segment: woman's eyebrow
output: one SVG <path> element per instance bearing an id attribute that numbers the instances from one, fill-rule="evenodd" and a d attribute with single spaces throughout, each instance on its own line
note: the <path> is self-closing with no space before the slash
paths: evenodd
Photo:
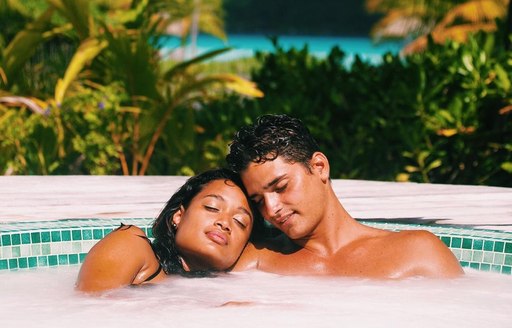
<path id="1" fill-rule="evenodd" d="M 222 195 L 214 194 L 208 194 L 203 197 L 205 198 L 211 197 L 222 201 L 225 201 L 224 197 L 220 196 Z"/>
<path id="2" fill-rule="evenodd" d="M 238 207 L 239 210 L 243 212 L 252 220 L 253 218 L 251 212 L 249 211 L 244 207 Z"/>
<path id="3" fill-rule="evenodd" d="M 225 202 L 225 198 L 222 196 L 218 194 L 208 194 L 204 196 L 204 198 L 208 198 L 209 197 L 217 199 Z M 242 206 L 239 206 L 238 209 L 242 212 L 249 216 L 251 219 L 252 221 L 252 215 L 250 211 L 246 208 Z"/>

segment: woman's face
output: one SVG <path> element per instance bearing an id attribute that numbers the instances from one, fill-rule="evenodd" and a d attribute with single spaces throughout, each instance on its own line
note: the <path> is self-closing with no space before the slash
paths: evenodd
<path id="1" fill-rule="evenodd" d="M 173 215 L 173 222 L 177 225 L 176 238 L 176 245 L 189 270 L 203 270 L 207 269 L 226 270 L 235 264 L 248 241 L 253 225 L 253 217 L 246 197 L 240 188 L 228 180 L 222 179 L 209 182 L 191 201 L 186 210 L 182 207 Z"/>

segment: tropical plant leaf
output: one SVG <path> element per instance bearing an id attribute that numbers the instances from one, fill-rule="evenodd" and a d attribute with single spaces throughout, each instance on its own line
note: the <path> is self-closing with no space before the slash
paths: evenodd
<path id="1" fill-rule="evenodd" d="M 233 74 L 224 74 L 216 74 L 211 77 L 219 79 L 227 88 L 236 92 L 239 94 L 247 96 L 252 97 L 260 98 L 264 96 L 263 92 L 259 89 L 257 87 L 255 83 Z"/>
<path id="2" fill-rule="evenodd" d="M 448 39 L 460 42 L 466 42 L 468 35 L 476 32 L 481 31 L 491 32 L 496 30 L 496 24 L 493 22 L 479 22 L 481 23 L 460 24 L 449 27 L 443 28 L 440 26 L 438 27 L 432 32 L 433 38 L 436 43 L 443 43 Z"/>
<path id="3" fill-rule="evenodd" d="M 7 83 L 7 77 L 5 73 L 3 68 L 1 66 L 0 69 L 0 79 L 2 83 L 6 85 Z"/>
<path id="4" fill-rule="evenodd" d="M 196 64 L 201 63 L 209 59 L 211 59 L 232 49 L 231 47 L 225 47 L 210 51 L 186 61 L 177 64 L 167 71 L 164 75 L 164 80 L 170 80 L 175 75 L 191 66 Z"/>
<path id="5" fill-rule="evenodd" d="M 110 78 L 122 81 L 131 99 L 139 97 L 145 97 L 154 101 L 158 102 L 160 97 L 157 89 L 158 81 L 160 77 L 159 66 L 156 65 L 158 58 L 158 53 L 148 41 L 149 36 L 142 31 L 138 32 L 137 37 L 132 36 L 130 31 L 126 30 L 121 30 L 114 33 L 106 30 L 105 37 L 108 42 L 108 47 L 100 58 L 105 69 L 111 76 Z"/>
<path id="6" fill-rule="evenodd" d="M 27 25 L 25 29 L 17 33 L 13 40 L 9 43 L 4 51 L 2 67 L 8 84 L 13 84 L 16 75 L 29 58 L 31 58 L 38 46 L 44 39 L 44 32 L 48 29 L 50 21 L 54 11 L 51 7 L 33 22 Z"/>
<path id="7" fill-rule="evenodd" d="M 428 172 L 432 170 L 441 166 L 442 165 L 442 161 L 440 159 L 436 159 L 427 166 L 425 170 Z"/>
<path id="8" fill-rule="evenodd" d="M 263 92 L 256 87 L 255 83 L 252 82 L 232 74 L 213 74 L 200 78 L 196 81 L 190 82 L 178 87 L 173 96 L 174 102 L 182 104 L 196 98 L 199 93 L 202 97 L 206 97 L 205 90 L 213 91 L 214 87 L 223 88 L 227 88 L 240 94 L 251 97 L 263 97 Z"/>
<path id="9" fill-rule="evenodd" d="M 57 104 L 61 103 L 70 84 L 74 81 L 85 65 L 94 59 L 108 44 L 106 41 L 101 41 L 97 39 L 87 39 L 79 46 L 67 68 L 63 79 L 58 80 L 55 90 L 55 100 Z"/>
<path id="10" fill-rule="evenodd" d="M 504 170 L 510 173 L 512 173 L 512 162 L 505 162 L 503 163 L 502 163 L 500 167 Z"/>
<path id="11" fill-rule="evenodd" d="M 223 40 L 227 40 L 227 36 L 225 32 L 223 20 L 221 19 L 222 15 L 222 0 L 203 0 L 200 2 L 199 15 L 199 28 L 201 32 L 209 34 L 214 36 Z"/>
<path id="12" fill-rule="evenodd" d="M 114 7 L 109 14 L 109 21 L 116 25 L 124 24 L 136 21 L 140 15 L 144 13 L 148 6 L 149 0 L 143 0 L 138 3 L 135 7 L 130 9 L 126 9 L 126 6 L 130 4 L 132 1 L 121 0 L 119 4 L 110 4 L 109 2 L 105 3 L 109 6 Z"/>
<path id="13" fill-rule="evenodd" d="M 56 8 L 61 15 L 67 18 L 68 22 L 72 24 L 78 35 L 81 40 L 85 39 L 89 37 L 94 31 L 92 25 L 94 21 L 91 16 L 91 12 L 90 7 L 93 2 L 86 0 L 46 0 L 50 3 Z"/>
<path id="14" fill-rule="evenodd" d="M 489 0 L 480 0 L 478 1 L 469 1 L 456 6 L 450 10 L 439 24 L 439 26 L 449 26 L 453 24 L 457 24 L 457 20 L 462 20 L 473 23 L 493 22 L 498 18 L 504 17 L 506 14 L 506 7 L 503 1 Z"/>
<path id="15" fill-rule="evenodd" d="M 428 44 L 427 34 L 432 33 L 432 39 L 437 43 L 443 43 L 448 39 L 460 42 L 465 42 L 469 34 L 482 30 L 487 32 L 497 30 L 495 19 L 506 17 L 507 13 L 507 0 L 472 0 L 459 2 L 439 0 L 435 1 L 415 0 L 406 1 L 386 0 L 366 0 L 366 7 L 369 12 L 376 13 L 383 13 L 384 17 L 377 22 L 372 30 L 371 35 L 377 38 L 416 38 L 404 47 L 403 53 L 408 54 L 425 50 Z"/>

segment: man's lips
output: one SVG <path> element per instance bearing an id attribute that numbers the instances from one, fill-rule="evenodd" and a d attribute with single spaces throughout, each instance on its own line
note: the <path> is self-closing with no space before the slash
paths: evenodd
<path id="1" fill-rule="evenodd" d="M 207 237 L 214 242 L 220 245 L 227 245 L 228 242 L 227 237 L 225 234 L 219 231 L 210 231 L 206 233 Z"/>
<path id="2" fill-rule="evenodd" d="M 294 213 L 289 213 L 289 214 L 281 216 L 275 219 L 274 218 L 274 222 L 278 225 L 284 225 L 290 218 Z"/>

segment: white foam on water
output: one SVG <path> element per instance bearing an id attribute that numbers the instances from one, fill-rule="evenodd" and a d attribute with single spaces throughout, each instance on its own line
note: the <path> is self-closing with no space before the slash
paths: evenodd
<path id="1" fill-rule="evenodd" d="M 337 277 L 298 277 L 282 276 L 258 272 L 231 273 L 213 278 L 185 278 L 171 276 L 161 284 L 144 287 L 126 288 L 110 291 L 99 296 L 93 296 L 74 291 L 73 287 L 79 266 L 0 272 L 0 316 L 3 327 L 217 327 L 395 327 L 512 327 L 512 276 L 466 269 L 466 276 L 451 280 L 415 278 L 398 281 L 382 281 Z"/>

